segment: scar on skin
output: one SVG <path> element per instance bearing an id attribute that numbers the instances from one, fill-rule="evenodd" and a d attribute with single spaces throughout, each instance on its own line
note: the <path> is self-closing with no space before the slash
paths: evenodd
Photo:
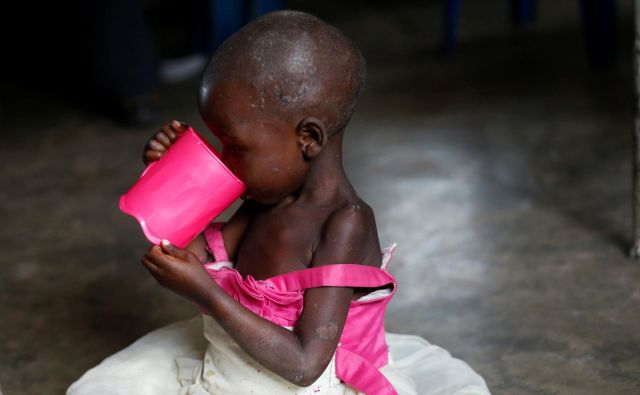
<path id="1" fill-rule="evenodd" d="M 338 329 L 337 324 L 333 321 L 315 328 L 315 332 L 316 336 L 321 340 L 329 340 L 334 339 L 337 333 Z"/>

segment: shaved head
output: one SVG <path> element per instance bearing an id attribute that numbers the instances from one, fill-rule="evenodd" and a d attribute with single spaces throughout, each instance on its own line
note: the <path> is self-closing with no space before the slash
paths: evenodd
<path id="1" fill-rule="evenodd" d="M 321 119 L 330 135 L 342 131 L 349 121 L 365 79 L 365 62 L 361 54 L 352 41 L 331 25 L 309 14 L 295 11 L 281 11 L 268 14 L 251 22 L 223 43 L 210 60 L 203 74 L 199 95 L 199 104 L 202 115 L 206 118 L 207 108 L 212 101 L 226 99 L 215 95 L 217 86 L 227 83 L 242 87 L 250 92 L 251 107 L 255 109 L 256 115 L 279 116 L 294 121 L 301 116 L 312 116 Z"/>

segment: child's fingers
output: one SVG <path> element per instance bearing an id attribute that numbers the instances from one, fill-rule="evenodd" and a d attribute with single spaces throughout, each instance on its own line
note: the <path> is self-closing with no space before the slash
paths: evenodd
<path id="1" fill-rule="evenodd" d="M 147 259 L 151 261 L 154 265 L 160 269 L 167 266 L 172 264 L 175 260 L 174 257 L 166 253 L 160 246 L 155 245 L 150 248 L 145 256 Z"/>
<path id="2" fill-rule="evenodd" d="M 172 244 L 167 240 L 162 240 L 160 245 L 164 253 L 184 261 L 191 261 L 190 253 L 184 250 L 182 250 Z"/>
<path id="3" fill-rule="evenodd" d="M 147 256 L 146 255 L 141 258 L 141 262 L 145 267 L 149 271 L 153 273 L 157 272 L 159 268 L 158 267 L 154 262 L 147 258 Z"/>
<path id="4" fill-rule="evenodd" d="M 161 143 L 164 147 L 168 149 L 172 144 L 172 140 L 168 137 L 169 133 L 172 133 L 171 129 L 167 126 L 164 126 L 161 131 L 157 133 L 154 137 L 154 139 Z"/>
<path id="5" fill-rule="evenodd" d="M 189 127 L 189 125 L 185 123 L 174 120 L 171 124 L 172 129 L 179 133 L 180 134 L 186 131 Z"/>
<path id="6" fill-rule="evenodd" d="M 157 140 L 156 139 L 152 139 L 148 141 L 147 147 L 150 149 L 162 152 L 165 152 L 167 149 L 164 145 Z"/>
<path id="7" fill-rule="evenodd" d="M 146 150 L 144 153 L 143 157 L 143 161 L 145 164 L 149 164 L 151 162 L 159 160 L 162 157 L 163 153 L 155 150 Z"/>
<path id="8" fill-rule="evenodd" d="M 171 143 L 175 142 L 178 138 L 179 136 L 179 132 L 175 130 L 174 130 L 173 126 L 169 125 L 164 127 L 163 126 L 163 131 L 170 141 Z"/>

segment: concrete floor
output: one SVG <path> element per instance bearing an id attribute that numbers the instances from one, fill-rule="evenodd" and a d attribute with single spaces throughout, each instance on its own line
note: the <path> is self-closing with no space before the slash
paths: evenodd
<path id="1" fill-rule="evenodd" d="M 387 312 L 389 330 L 420 335 L 468 361 L 487 381 L 494 394 L 640 394 L 640 264 L 626 257 L 630 236 L 632 82 L 630 1 L 621 2 L 620 60 L 614 71 L 594 74 L 585 68 L 577 6 L 542 0 L 536 25 L 514 30 L 507 19 L 506 1 L 466 2 L 462 21 L 459 55 L 448 61 L 436 56 L 440 24 L 438 2 L 398 2 L 392 10 L 382 2 L 354 2 L 336 15 L 337 2 L 313 6 L 300 1 L 291 3 L 329 19 L 358 41 L 369 61 L 368 87 L 346 136 L 347 168 L 362 196 L 375 208 L 382 243 L 398 242 L 400 250 L 390 268 L 402 287 Z M 141 171 L 140 150 L 153 129 L 127 128 L 52 95 L 28 92 L 10 83 L 3 105 L 3 142 L 0 146 L 0 238 L 3 242 L 0 281 L 0 382 L 5 394 L 59 394 L 84 371 L 152 329 L 198 313 L 191 304 L 160 288 L 138 262 L 147 245 L 135 221 L 117 211 L 117 200 Z M 160 88 L 163 118 L 187 121 L 204 131 L 193 101 L 195 81 Z"/>

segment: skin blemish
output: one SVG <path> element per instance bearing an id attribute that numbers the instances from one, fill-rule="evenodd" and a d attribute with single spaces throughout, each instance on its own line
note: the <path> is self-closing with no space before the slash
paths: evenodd
<path id="1" fill-rule="evenodd" d="M 300 360 L 298 365 L 300 368 L 300 369 L 297 375 L 295 376 L 293 381 L 297 383 L 302 381 L 304 377 L 303 369 L 304 363 L 304 356 L 302 355 L 300 355 Z"/>
<path id="2" fill-rule="evenodd" d="M 320 326 L 315 329 L 315 333 L 318 339 L 323 340 L 331 340 L 335 338 L 338 332 L 338 328 L 336 323 L 332 321 L 324 325 Z"/>
<path id="3" fill-rule="evenodd" d="M 292 97 L 287 95 L 281 94 L 279 94 L 279 99 L 281 103 L 286 105 L 287 104 L 291 103 L 293 99 L 292 98 Z"/>

